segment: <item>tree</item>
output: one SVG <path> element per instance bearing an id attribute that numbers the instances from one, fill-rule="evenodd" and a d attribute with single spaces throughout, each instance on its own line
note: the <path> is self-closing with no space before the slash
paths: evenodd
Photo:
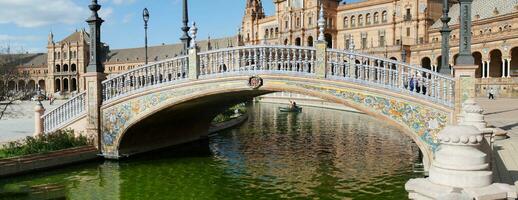
<path id="1" fill-rule="evenodd" d="M 19 70 L 18 66 L 24 63 L 28 59 L 32 59 L 27 54 L 19 53 L 12 53 L 10 45 L 4 47 L 0 47 L 0 120 L 3 118 L 7 111 L 9 106 L 19 100 L 25 100 L 29 98 L 33 91 L 29 91 L 26 87 L 21 90 L 17 90 L 17 88 L 13 88 L 10 83 L 16 83 L 20 80 L 24 80 L 28 77 L 28 73 Z"/>

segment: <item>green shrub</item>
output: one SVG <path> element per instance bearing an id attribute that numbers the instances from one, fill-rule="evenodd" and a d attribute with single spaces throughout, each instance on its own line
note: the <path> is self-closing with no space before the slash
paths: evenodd
<path id="1" fill-rule="evenodd" d="M 0 151 L 0 158 L 7 158 L 27 155 L 43 153 L 76 147 L 83 146 L 90 144 L 89 140 L 84 136 L 75 137 L 73 130 L 61 130 L 53 133 L 47 134 L 41 136 L 35 137 L 27 137 L 22 140 L 10 142 L 1 146 Z"/>
<path id="2" fill-rule="evenodd" d="M 225 122 L 232 119 L 237 116 L 239 116 L 245 113 L 246 113 L 247 109 L 245 104 L 244 103 L 240 103 L 229 108 L 215 117 L 212 122 L 215 123 L 220 123 Z M 238 111 L 236 116 L 236 110 Z"/>

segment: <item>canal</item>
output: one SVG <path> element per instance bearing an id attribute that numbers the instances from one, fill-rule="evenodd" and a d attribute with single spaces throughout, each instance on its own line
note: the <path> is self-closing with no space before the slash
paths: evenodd
<path id="1" fill-rule="evenodd" d="M 82 164 L 54 170 L 0 180 L 0 199 L 279 199 L 283 198 L 296 199 L 408 199 L 403 186 L 407 180 L 421 175 L 413 172 L 411 165 L 417 161 L 417 148 L 410 138 L 404 135 L 397 129 L 381 121 L 363 114 L 318 108 L 304 107 L 302 113 L 281 113 L 277 104 L 256 103 L 249 108 L 250 114 L 249 120 L 239 127 L 211 135 L 207 141 L 182 146 L 140 156 L 119 162 L 105 161 Z"/>

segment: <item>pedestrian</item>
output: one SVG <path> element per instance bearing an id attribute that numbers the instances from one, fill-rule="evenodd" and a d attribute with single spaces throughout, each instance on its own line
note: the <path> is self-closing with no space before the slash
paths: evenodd
<path id="1" fill-rule="evenodd" d="M 490 88 L 488 95 L 490 100 L 493 99 L 494 100 L 495 99 L 494 94 L 493 88 Z"/>

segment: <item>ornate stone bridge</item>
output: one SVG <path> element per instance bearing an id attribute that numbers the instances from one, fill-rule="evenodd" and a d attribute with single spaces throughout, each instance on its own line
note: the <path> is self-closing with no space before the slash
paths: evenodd
<path id="1" fill-rule="evenodd" d="M 309 95 L 349 106 L 398 127 L 414 140 L 425 156 L 424 162 L 428 165 L 437 146 L 437 133 L 447 125 L 455 122 L 455 79 L 423 68 L 384 58 L 380 58 L 344 50 L 326 49 L 325 43 L 317 43 L 316 48 L 287 46 L 251 46 L 237 47 L 198 53 L 194 48 L 186 55 L 150 64 L 107 79 L 102 82 L 102 98 L 99 108 L 87 105 L 90 101 L 87 93 L 83 93 L 43 116 L 45 133 L 65 128 L 72 128 L 79 132 L 87 132 L 88 112 L 99 111 L 100 121 L 98 138 L 102 153 L 106 158 L 116 158 L 206 137 L 211 119 L 227 106 L 264 94 L 282 91 Z"/>

